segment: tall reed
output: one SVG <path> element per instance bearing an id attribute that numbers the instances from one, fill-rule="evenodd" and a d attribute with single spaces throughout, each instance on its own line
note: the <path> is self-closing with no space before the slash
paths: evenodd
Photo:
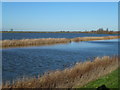
<path id="1" fill-rule="evenodd" d="M 30 46 L 34 46 L 49 45 L 63 43 L 68 43 L 74 41 L 72 42 L 86 41 L 99 40 L 114 39 L 120 38 L 120 36 L 106 36 L 104 37 L 80 37 L 68 39 L 66 38 L 48 38 L 34 39 L 28 39 L 14 40 L 1 40 L 0 43 L 1 46 L 0 47 L 4 48 L 19 47 Z"/>

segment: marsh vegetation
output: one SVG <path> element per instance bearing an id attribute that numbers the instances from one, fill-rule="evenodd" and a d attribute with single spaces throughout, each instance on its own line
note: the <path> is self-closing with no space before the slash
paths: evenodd
<path id="1" fill-rule="evenodd" d="M 2 40 L 0 41 L 0 45 L 3 45 L 1 46 L 0 47 L 5 48 L 17 47 L 32 46 L 38 46 L 39 44 L 39 46 L 43 45 L 41 46 L 45 45 L 49 45 L 62 43 L 77 42 L 81 41 L 85 41 L 100 40 L 105 40 L 112 39 L 116 39 L 120 38 L 120 36 L 106 36 L 102 37 L 80 37 L 68 39 L 69 38 L 48 38 L 34 39 L 28 39 L 14 40 Z"/>

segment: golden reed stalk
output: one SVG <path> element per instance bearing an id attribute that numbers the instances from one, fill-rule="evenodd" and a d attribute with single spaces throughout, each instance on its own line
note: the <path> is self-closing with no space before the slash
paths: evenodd
<path id="1" fill-rule="evenodd" d="M 79 37 L 70 39 L 64 38 L 48 38 L 34 39 L 28 39 L 14 40 L 1 40 L 0 43 L 1 46 L 0 47 L 3 48 L 20 47 L 29 46 L 34 46 L 49 45 L 63 43 L 68 43 L 73 41 L 74 42 L 85 41 L 100 40 L 115 39 L 116 39 L 120 38 L 120 36 L 106 36 L 104 37 Z"/>

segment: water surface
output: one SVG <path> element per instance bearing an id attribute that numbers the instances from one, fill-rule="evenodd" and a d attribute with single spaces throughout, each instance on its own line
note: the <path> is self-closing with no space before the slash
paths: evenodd
<path id="1" fill-rule="evenodd" d="M 18 39 L 25 39 L 40 38 L 68 38 L 83 37 L 88 37 L 103 36 L 114 36 L 118 34 L 98 34 L 84 33 L 2 33 L 2 40 L 6 40 L 7 38 L 7 40 Z"/>
<path id="2" fill-rule="evenodd" d="M 73 42 L 66 44 L 62 44 L 47 46 L 37 46 L 33 47 L 15 48 L 3 49 L 2 52 L 3 53 L 2 57 L 3 73 L 3 81 L 10 80 L 14 80 L 23 76 L 36 76 L 43 73 L 51 70 L 62 69 L 73 66 L 76 62 L 83 62 L 87 60 L 91 60 L 95 57 L 100 56 L 110 56 L 117 55 L 118 53 L 118 39 L 115 39 L 111 40 L 107 40 L 91 41 L 77 42 L 79 43 Z"/>

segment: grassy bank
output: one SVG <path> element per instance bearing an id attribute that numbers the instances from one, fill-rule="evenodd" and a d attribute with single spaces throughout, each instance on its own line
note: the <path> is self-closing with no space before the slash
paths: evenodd
<path id="1" fill-rule="evenodd" d="M 70 68 L 68 68 L 64 70 L 59 70 L 47 73 L 46 73 L 42 76 L 40 78 L 40 76 L 36 78 L 24 78 L 13 82 L 12 84 L 8 83 L 3 84 L 3 88 L 11 88 L 9 89 L 16 88 L 73 88 L 77 86 L 81 87 L 92 81 L 93 81 L 99 78 L 100 77 L 110 73 L 118 68 L 118 59 L 119 61 L 118 57 L 111 57 L 111 58 L 107 56 L 100 58 L 98 57 L 94 60 L 93 61 L 89 61 L 82 63 L 83 62 L 79 63 L 76 63 L 76 65 Z"/>
<path id="2" fill-rule="evenodd" d="M 118 74 L 120 77 L 120 74 L 117 73 L 120 72 L 120 68 L 116 70 L 107 75 L 103 76 L 105 77 L 100 77 L 100 78 L 94 81 L 89 83 L 82 87 L 83 88 L 96 88 L 100 86 L 104 85 L 108 88 L 119 88 L 118 79 Z"/>
<path id="3" fill-rule="evenodd" d="M 42 39 L 44 38 L 38 39 L 29 39 L 15 40 L 2 40 L 0 41 L 0 45 L 3 45 L 1 46 L 0 47 L 5 48 L 17 47 L 32 46 L 47 45 L 55 44 L 64 43 L 68 43 L 73 41 L 74 42 L 84 41 L 99 40 L 100 40 L 115 39 L 120 38 L 120 36 L 107 36 L 103 37 L 79 37 L 70 39 L 64 38 L 46 38 Z"/>

